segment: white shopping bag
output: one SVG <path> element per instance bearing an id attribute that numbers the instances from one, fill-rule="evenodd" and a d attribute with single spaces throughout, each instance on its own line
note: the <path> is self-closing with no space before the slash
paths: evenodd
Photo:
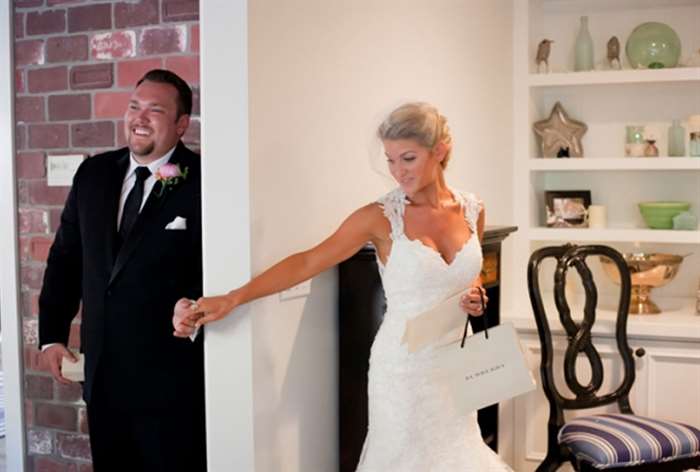
<path id="1" fill-rule="evenodd" d="M 464 413 L 470 412 L 528 392 L 535 389 L 535 381 L 528 367 L 515 330 L 512 324 L 505 323 L 466 337 L 462 349 L 460 340 L 436 349 L 435 375 L 446 376 L 451 398 L 457 408 Z"/>

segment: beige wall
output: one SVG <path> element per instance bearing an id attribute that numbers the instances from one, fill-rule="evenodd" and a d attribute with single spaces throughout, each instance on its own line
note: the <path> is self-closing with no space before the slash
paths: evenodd
<path id="1" fill-rule="evenodd" d="M 285 255 L 311 246 L 329 234 L 354 209 L 390 190 L 393 184 L 376 170 L 385 168 L 372 134 L 380 119 L 395 106 L 409 99 L 433 102 L 448 117 L 455 140 L 454 155 L 447 178 L 453 186 L 479 194 L 486 201 L 489 224 L 512 224 L 512 94 L 512 8 L 510 0 L 440 0 L 436 2 L 409 0 L 357 1 L 323 0 L 258 0 L 249 3 L 249 73 L 252 267 L 255 274 Z M 313 279 L 311 297 L 282 302 L 274 296 L 253 304 L 255 438 L 257 471 L 329 471 L 336 465 L 336 305 L 335 273 L 331 272 Z"/>

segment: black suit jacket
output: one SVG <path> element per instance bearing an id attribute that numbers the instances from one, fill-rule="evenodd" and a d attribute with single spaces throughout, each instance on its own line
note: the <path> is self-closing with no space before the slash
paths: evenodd
<path id="1" fill-rule="evenodd" d="M 187 178 L 168 188 L 159 196 L 160 182 L 154 186 L 128 238 L 117 251 L 117 217 L 120 193 L 129 163 L 129 150 L 125 148 L 86 159 L 78 169 L 61 218 L 61 223 L 50 251 L 39 301 L 39 345 L 57 342 L 67 344 L 71 323 L 82 301 L 81 350 L 85 355 L 85 382 L 82 395 L 89 403 L 98 371 L 105 388 L 127 409 L 166 409 L 181 405 L 203 405 L 203 342 L 201 334 L 194 343 L 187 339 L 174 338 L 171 320 L 174 305 L 180 297 L 198 298 L 202 294 L 200 156 L 190 151 L 180 141 L 169 161 L 188 171 Z M 179 216 L 186 219 L 186 230 L 166 230 L 165 226 Z"/>

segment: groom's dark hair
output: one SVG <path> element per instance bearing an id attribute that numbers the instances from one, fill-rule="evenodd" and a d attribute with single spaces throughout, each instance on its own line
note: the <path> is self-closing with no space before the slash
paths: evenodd
<path id="1" fill-rule="evenodd" d="M 184 114 L 190 115 L 192 110 L 192 91 L 188 84 L 176 74 L 170 71 L 161 69 L 154 69 L 147 72 L 136 84 L 137 87 L 145 81 L 170 84 L 175 87 L 178 93 L 177 106 L 177 118 Z"/>

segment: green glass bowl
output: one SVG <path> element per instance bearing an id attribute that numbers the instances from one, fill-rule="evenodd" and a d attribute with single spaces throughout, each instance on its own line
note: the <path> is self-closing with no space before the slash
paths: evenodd
<path id="1" fill-rule="evenodd" d="M 626 42 L 626 54 L 630 64 L 634 68 L 671 68 L 677 66 L 681 53 L 681 41 L 676 32 L 669 26 L 663 23 L 655 22 L 649 22 L 638 25 L 632 32 Z"/>
<path id="2" fill-rule="evenodd" d="M 649 228 L 658 229 L 672 229 L 673 225 L 673 218 L 680 213 L 689 210 L 690 206 L 689 202 L 658 201 L 660 202 L 641 202 L 638 204 L 642 217 Z"/>

